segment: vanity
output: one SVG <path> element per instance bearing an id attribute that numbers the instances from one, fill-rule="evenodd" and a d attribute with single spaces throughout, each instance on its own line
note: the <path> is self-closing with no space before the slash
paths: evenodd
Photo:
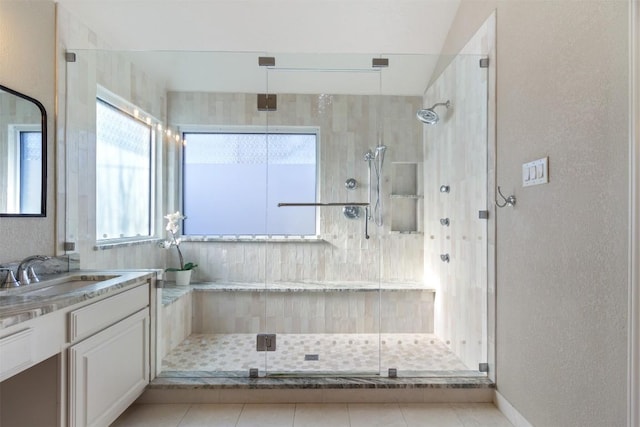
<path id="1" fill-rule="evenodd" d="M 19 426 L 108 426 L 141 394 L 151 378 L 152 349 L 150 313 L 156 285 L 157 272 L 152 270 L 128 271 L 77 271 L 61 274 L 49 280 L 19 288 L 0 291 L 0 424 L 4 427 Z"/>

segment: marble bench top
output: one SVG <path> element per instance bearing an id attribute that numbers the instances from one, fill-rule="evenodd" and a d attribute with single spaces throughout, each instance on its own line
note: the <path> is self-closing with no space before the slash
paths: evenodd
<path id="1" fill-rule="evenodd" d="M 394 282 L 351 282 L 337 281 L 315 282 L 275 282 L 266 284 L 262 282 L 243 282 L 222 281 L 218 282 L 195 282 L 187 287 L 175 287 L 172 282 L 165 282 L 162 294 L 163 305 L 168 305 L 190 292 L 256 292 L 260 291 L 271 292 L 376 292 L 380 290 L 384 291 L 403 292 L 412 291 L 435 292 L 435 290 L 418 283 Z"/>

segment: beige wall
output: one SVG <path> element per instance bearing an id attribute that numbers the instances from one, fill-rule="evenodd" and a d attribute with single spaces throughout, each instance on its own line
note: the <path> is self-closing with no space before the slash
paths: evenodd
<path id="1" fill-rule="evenodd" d="M 626 1 L 485 2 L 473 0 L 463 2 L 445 45 L 445 53 L 456 53 L 493 10 L 497 8 L 497 185 L 518 197 L 516 208 L 497 211 L 497 389 L 534 426 L 625 426 L 626 409 L 628 193 L 628 5 Z M 550 158 L 550 184 L 525 188 L 521 187 L 521 164 L 545 156 Z M 439 68 L 444 69 L 449 59 L 444 59 Z"/>
<path id="2" fill-rule="evenodd" d="M 3 0 L 0 4 L 0 84 L 11 88 L 39 100 L 46 108 L 48 133 L 47 144 L 48 177 L 47 184 L 47 216 L 43 218 L 0 218 L 0 235 L 2 239 L 0 246 L 0 262 L 16 261 L 33 254 L 53 255 L 55 250 L 54 222 L 55 218 L 55 197 L 54 122 L 55 65 L 54 61 L 55 43 L 55 9 L 53 1 L 42 1 L 32 2 Z"/>

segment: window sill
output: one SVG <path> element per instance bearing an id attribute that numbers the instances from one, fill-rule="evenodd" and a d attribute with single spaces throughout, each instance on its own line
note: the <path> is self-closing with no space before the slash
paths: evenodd
<path id="1" fill-rule="evenodd" d="M 163 241 L 163 239 L 157 238 L 146 238 L 122 240 L 117 240 L 106 242 L 98 242 L 94 247 L 94 251 L 106 250 L 123 247 L 129 247 L 141 245 L 156 244 Z"/>
<path id="2" fill-rule="evenodd" d="M 227 243 L 325 243 L 326 241 L 319 236 L 182 236 L 182 242 L 204 242 Z"/>

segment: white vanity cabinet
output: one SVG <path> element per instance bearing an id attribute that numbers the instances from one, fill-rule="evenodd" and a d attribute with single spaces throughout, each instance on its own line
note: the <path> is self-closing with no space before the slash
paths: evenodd
<path id="1" fill-rule="evenodd" d="M 68 350 L 68 397 L 69 407 L 68 418 L 69 426 L 108 426 L 140 395 L 149 381 L 149 342 L 150 338 L 149 295 L 149 283 L 145 284 L 83 307 L 69 313 L 69 338 L 71 345 Z"/>

